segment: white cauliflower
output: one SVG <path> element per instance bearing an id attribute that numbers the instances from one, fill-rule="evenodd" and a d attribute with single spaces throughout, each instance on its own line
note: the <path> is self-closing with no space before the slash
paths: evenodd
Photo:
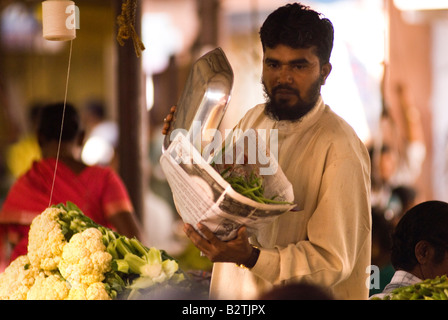
<path id="1" fill-rule="evenodd" d="M 127 295 L 126 289 L 130 289 L 134 293 L 165 282 L 176 283 L 183 280 L 183 274 L 178 272 L 178 263 L 170 257 L 166 253 L 155 248 L 147 248 L 136 239 L 130 239 L 96 223 L 82 213 L 80 209 L 73 204 L 68 202 L 66 206 L 61 204 L 55 207 L 47 208 L 32 221 L 29 234 L 28 255 L 17 258 L 0 276 L 0 299 L 29 300 L 41 300 L 45 299 L 58 300 L 104 300 L 116 299 L 120 294 Z"/>
<path id="2" fill-rule="evenodd" d="M 57 208 L 48 208 L 35 218 L 33 220 L 31 224 L 29 233 L 28 254 L 29 260 L 33 266 L 43 270 L 49 271 L 56 270 L 61 257 L 64 246 L 67 243 L 62 232 L 61 225 L 57 222 L 59 214 L 64 211 L 58 208 Z"/>
<path id="3" fill-rule="evenodd" d="M 69 293 L 70 289 L 70 285 L 57 273 L 48 275 L 48 277 L 44 272 L 40 272 L 38 276 L 37 276 L 33 285 L 30 289 L 27 294 L 27 300 L 65 300 Z"/>
<path id="4" fill-rule="evenodd" d="M 58 268 L 62 276 L 73 285 L 79 283 L 89 285 L 94 283 L 103 281 L 105 278 L 105 273 L 111 270 L 111 266 L 112 256 L 107 252 L 102 240 L 102 232 L 94 228 L 89 228 L 82 232 L 73 235 L 67 245 L 63 248 L 62 257 L 59 263 Z"/>
<path id="5" fill-rule="evenodd" d="M 30 265 L 30 261 L 26 255 L 23 255 L 16 258 L 0 275 L 0 300 L 25 300 L 28 292 L 33 285 L 38 272 L 37 268 Z"/>
<path id="6" fill-rule="evenodd" d="M 95 282 L 88 287 L 86 295 L 88 301 L 89 300 L 110 300 L 111 298 L 108 293 L 106 289 L 106 285 L 104 283 L 100 282 Z"/>
<path id="7" fill-rule="evenodd" d="M 72 286 L 72 287 L 67 298 L 69 300 L 112 300 L 106 289 L 106 285 L 101 282 L 96 282 L 88 285 L 82 283 L 78 283 Z"/>

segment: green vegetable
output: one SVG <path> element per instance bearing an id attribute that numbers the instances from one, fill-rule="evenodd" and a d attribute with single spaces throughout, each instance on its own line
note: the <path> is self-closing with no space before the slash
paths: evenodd
<path id="1" fill-rule="evenodd" d="M 448 300 L 448 280 L 447 275 L 443 275 L 437 277 L 433 279 L 427 279 L 414 285 L 403 287 L 398 288 L 394 290 L 388 295 L 383 298 L 383 300 Z"/>
<path id="2" fill-rule="evenodd" d="M 228 182 L 235 191 L 259 203 L 270 204 L 293 204 L 285 201 L 281 201 L 275 200 L 278 196 L 275 196 L 269 199 L 264 196 L 263 177 L 256 175 L 253 170 L 248 176 L 244 175 L 236 175 L 231 172 L 229 166 L 221 172 L 220 171 L 221 176 Z"/>
<path id="3" fill-rule="evenodd" d="M 230 145 L 230 141 L 226 141 L 226 143 L 219 152 L 215 155 L 210 163 L 230 185 L 237 192 L 259 203 L 270 204 L 293 204 L 293 203 L 284 201 L 274 200 L 279 196 L 274 196 L 270 198 L 265 198 L 264 193 L 263 178 L 255 173 L 254 169 L 248 177 L 247 174 L 238 174 L 235 169 L 239 166 L 234 164 L 228 166 L 220 171 L 217 164 L 216 160 L 220 159 L 221 163 L 227 151 L 225 150 L 232 148 Z M 233 155 L 233 150 L 230 154 Z"/>
<path id="4" fill-rule="evenodd" d="M 28 254 L 17 257 L 0 275 L 0 300 L 7 299 L 21 300 L 30 299 L 106 300 L 115 299 L 128 299 L 132 297 L 146 297 L 152 294 L 157 298 L 157 292 L 175 284 L 174 290 L 189 290 L 193 284 L 178 267 L 177 262 L 164 251 L 146 247 L 136 239 L 130 239 L 94 222 L 82 213 L 80 209 L 71 202 L 59 204 L 46 209 L 32 221 L 29 234 Z"/>
<path id="5" fill-rule="evenodd" d="M 109 294 L 113 299 L 119 297 L 120 294 L 136 295 L 136 291 L 150 287 L 157 283 L 161 283 L 165 281 L 180 282 L 185 278 L 183 272 L 179 270 L 177 262 L 163 250 L 152 248 L 148 248 L 135 238 L 131 239 L 119 234 L 112 230 L 96 223 L 82 213 L 82 211 L 73 203 L 67 202 L 67 205 L 59 204 L 55 206 L 66 211 L 66 213 L 61 213 L 58 220 L 65 238 L 68 242 L 73 235 L 90 228 L 95 228 L 102 232 L 102 241 L 106 248 L 106 250 L 112 257 L 112 271 L 106 273 L 104 282 Z"/>
<path id="6" fill-rule="evenodd" d="M 65 212 L 61 212 L 58 218 L 58 222 L 61 226 L 62 232 L 66 240 L 66 241 L 70 241 L 71 237 L 75 234 L 83 231 L 89 228 L 95 228 L 101 231 L 103 235 L 103 243 L 107 246 L 111 241 L 115 240 L 121 236 L 117 233 L 103 226 L 96 223 L 88 217 L 84 215 L 80 209 L 74 204 L 68 201 L 66 205 L 62 204 L 52 206 L 66 211 Z"/>

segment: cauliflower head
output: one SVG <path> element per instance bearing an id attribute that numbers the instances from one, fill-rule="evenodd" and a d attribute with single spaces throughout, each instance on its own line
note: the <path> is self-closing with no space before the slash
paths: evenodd
<path id="1" fill-rule="evenodd" d="M 28 254 L 29 259 L 32 265 L 40 269 L 48 271 L 56 270 L 59 262 L 61 258 L 63 249 L 67 242 L 62 232 L 61 226 L 57 221 L 59 214 L 64 210 L 57 208 L 48 208 L 35 218 L 33 220 L 31 224 L 29 233 Z"/>
<path id="2" fill-rule="evenodd" d="M 70 285 L 60 275 L 56 273 L 48 275 L 41 271 L 37 276 L 33 285 L 30 289 L 27 294 L 27 300 L 65 300 L 69 293 L 70 289 Z"/>
<path id="3" fill-rule="evenodd" d="M 10 264 L 0 275 L 0 300 L 26 300 L 27 294 L 30 289 L 33 285 L 38 272 L 37 268 L 36 268 L 31 265 L 27 255 L 17 257 L 14 261 L 13 260 Z"/>
<path id="4" fill-rule="evenodd" d="M 78 283 L 71 287 L 67 300 L 110 300 L 112 299 L 108 293 L 106 289 L 106 285 L 101 282 L 97 282 L 87 285 L 82 283 Z"/>
<path id="5" fill-rule="evenodd" d="M 131 296 L 132 294 L 166 282 L 177 283 L 183 280 L 183 274 L 178 272 L 178 263 L 164 252 L 154 248 L 149 249 L 136 239 L 132 239 L 122 236 L 107 228 L 97 224 L 87 217 L 71 202 L 65 206 L 61 204 L 46 209 L 32 221 L 28 237 L 28 254 L 18 258 L 10 264 L 3 274 L 0 274 L 0 299 L 27 300 L 41 300 L 45 299 L 58 300 L 108 300 L 117 298 L 119 294 Z M 130 289 L 131 294 L 126 289 Z"/>
<path id="6" fill-rule="evenodd" d="M 65 246 L 62 253 L 62 258 L 59 263 L 58 267 L 62 276 L 73 285 L 78 283 L 90 285 L 96 282 L 100 282 L 105 279 L 105 273 L 111 270 L 112 255 L 107 252 L 102 240 L 102 232 L 94 228 L 89 228 L 82 232 L 75 234 Z"/>

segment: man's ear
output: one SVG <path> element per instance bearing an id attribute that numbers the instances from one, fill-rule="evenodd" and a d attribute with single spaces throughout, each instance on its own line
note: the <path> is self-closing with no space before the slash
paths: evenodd
<path id="1" fill-rule="evenodd" d="M 415 256 L 419 264 L 423 265 L 431 261 L 434 253 L 434 250 L 432 246 L 429 242 L 425 240 L 420 240 L 416 245 L 414 249 Z"/>
<path id="2" fill-rule="evenodd" d="M 325 63 L 321 68 L 321 77 L 322 81 L 321 85 L 324 85 L 326 82 L 326 80 L 330 73 L 331 73 L 332 67 L 331 63 L 327 62 L 329 63 Z"/>

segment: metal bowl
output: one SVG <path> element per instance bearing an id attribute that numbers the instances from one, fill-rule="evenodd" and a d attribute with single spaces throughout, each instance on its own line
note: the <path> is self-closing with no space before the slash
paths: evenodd
<path id="1" fill-rule="evenodd" d="M 202 147 L 210 142 L 212 138 L 209 129 L 218 129 L 226 110 L 230 100 L 234 77 L 232 69 L 222 49 L 217 48 L 204 55 L 195 62 L 192 67 L 184 89 L 177 105 L 169 131 L 164 139 L 163 148 L 163 152 L 167 149 L 171 142 L 178 130 L 185 130 L 185 134 L 190 140 L 195 147 L 200 153 Z"/>

